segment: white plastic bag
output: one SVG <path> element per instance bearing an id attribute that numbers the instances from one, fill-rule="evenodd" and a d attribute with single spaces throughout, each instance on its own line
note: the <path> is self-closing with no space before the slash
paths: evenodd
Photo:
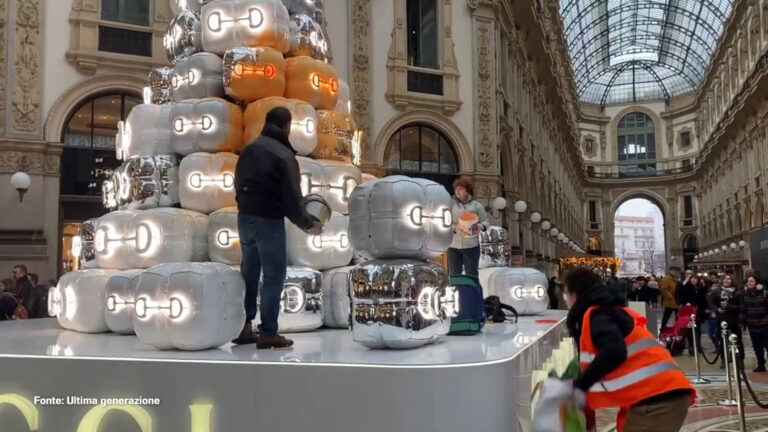
<path id="1" fill-rule="evenodd" d="M 553 378 L 548 378 L 539 385 L 534 394 L 538 393 L 538 401 L 536 402 L 532 425 L 532 432 L 586 432 L 586 422 L 583 410 L 586 400 L 585 394 L 579 390 L 573 388 L 572 381 Z"/>

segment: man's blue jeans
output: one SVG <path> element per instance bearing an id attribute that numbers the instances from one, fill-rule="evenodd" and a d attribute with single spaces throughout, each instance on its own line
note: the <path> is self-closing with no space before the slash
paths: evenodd
<path id="1" fill-rule="evenodd" d="M 246 317 L 249 322 L 255 318 L 257 310 L 257 298 L 259 290 L 260 279 L 263 273 L 263 283 L 261 291 L 262 298 L 260 304 L 260 323 L 259 328 L 262 333 L 273 335 L 278 333 L 278 317 L 280 310 L 280 302 L 285 280 L 287 263 L 286 252 L 286 233 L 284 219 L 268 219 L 250 215 L 239 214 L 238 219 L 238 225 L 242 255 L 241 272 L 246 284 L 245 305 Z"/>

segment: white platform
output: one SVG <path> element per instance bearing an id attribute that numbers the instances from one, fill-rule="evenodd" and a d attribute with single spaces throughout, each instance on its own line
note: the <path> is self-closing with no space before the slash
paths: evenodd
<path id="1" fill-rule="evenodd" d="M 0 370 L 7 372 L 0 374 L 0 424 L 9 425 L 8 432 L 26 432 L 29 428 L 18 410 L 2 403 L 2 395 L 15 394 L 33 401 L 35 396 L 130 397 L 160 397 L 161 405 L 142 407 L 151 418 L 152 430 L 161 431 L 225 432 L 243 430 L 258 432 L 328 431 L 341 432 L 458 431 L 525 431 L 530 421 L 530 371 L 540 366 L 565 335 L 563 311 L 551 311 L 542 316 L 522 318 L 517 325 L 488 325 L 482 334 L 469 337 L 448 337 L 436 344 L 407 351 L 369 350 L 353 342 L 347 330 L 326 330 L 289 336 L 296 342 L 292 350 L 256 350 L 254 345 L 236 346 L 229 344 L 217 349 L 195 352 L 161 351 L 140 343 L 136 337 L 111 334 L 87 335 L 59 329 L 54 319 L 0 322 Z M 75 432 L 91 406 L 37 406 L 41 432 Z M 106 417 L 100 430 L 114 432 L 141 430 L 124 414 Z M 212 405 L 207 428 L 192 429 L 190 404 Z"/>

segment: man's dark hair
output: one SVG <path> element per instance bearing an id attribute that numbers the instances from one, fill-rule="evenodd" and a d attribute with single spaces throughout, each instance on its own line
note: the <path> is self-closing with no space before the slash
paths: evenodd
<path id="1" fill-rule="evenodd" d="M 14 269 L 18 269 L 25 273 L 26 275 L 27 273 L 27 268 L 25 265 L 21 264 L 18 264 L 14 266 Z"/>
<path id="2" fill-rule="evenodd" d="M 38 275 L 33 273 L 29 273 L 28 276 L 31 281 L 35 286 L 38 285 L 39 279 Z"/>
<path id="3" fill-rule="evenodd" d="M 275 125 L 281 129 L 285 129 L 291 123 L 292 119 L 291 114 L 289 110 L 283 107 L 277 107 L 272 109 L 267 113 L 265 121 L 265 125 Z"/>
<path id="4" fill-rule="evenodd" d="M 646 278 L 642 276 L 638 276 L 636 279 L 636 281 L 645 282 L 646 280 Z"/>

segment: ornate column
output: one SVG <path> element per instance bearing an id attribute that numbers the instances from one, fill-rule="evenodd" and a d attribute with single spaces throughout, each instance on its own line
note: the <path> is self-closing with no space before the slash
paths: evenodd
<path id="1" fill-rule="evenodd" d="M 468 0 L 467 4 L 472 12 L 472 54 L 474 62 L 474 76 L 472 80 L 474 100 L 473 106 L 476 107 L 474 130 L 475 155 L 476 171 L 480 173 L 493 174 L 498 174 L 500 156 L 498 143 L 499 141 L 498 118 L 496 110 L 496 51 L 495 43 L 496 39 L 495 2 L 488 0 Z"/>
<path id="2" fill-rule="evenodd" d="M 352 50 L 351 95 L 356 125 L 362 131 L 361 146 L 362 151 L 361 168 L 364 172 L 373 172 L 377 167 L 374 158 L 374 139 L 371 135 L 371 115 L 370 111 L 371 99 L 371 50 L 372 44 L 370 31 L 371 21 L 371 0 L 351 0 L 351 6 L 352 32 L 351 30 Z"/>
<path id="3" fill-rule="evenodd" d="M 45 4 L 42 0 L 0 0 L 0 195 L 7 197 L 4 216 L 0 222 L 0 243 L 5 255 L 22 261 L 43 280 L 57 276 L 59 239 L 58 233 L 59 182 L 61 143 L 47 143 L 44 134 L 44 115 L 42 111 L 44 59 L 43 55 L 42 22 Z M 19 202 L 17 191 L 13 189 L 10 179 L 13 174 L 20 171 L 27 173 L 32 181 L 29 190 L 24 196 L 23 202 Z"/>

